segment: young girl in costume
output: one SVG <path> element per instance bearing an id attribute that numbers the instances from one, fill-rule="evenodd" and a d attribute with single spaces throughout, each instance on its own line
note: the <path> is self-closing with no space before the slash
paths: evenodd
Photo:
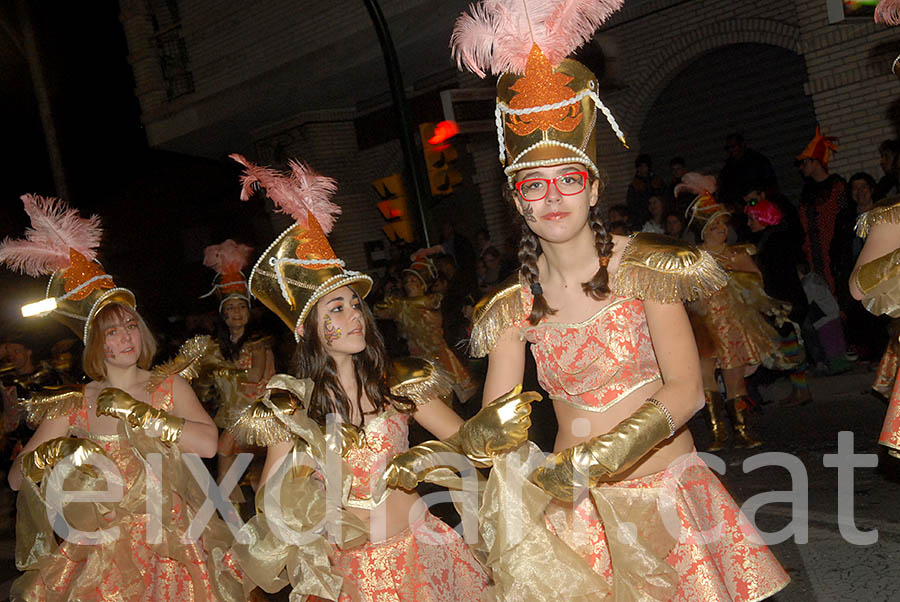
<path id="1" fill-rule="evenodd" d="M 894 318 L 900 317 L 900 199 L 893 197 L 883 201 L 876 207 L 860 216 L 856 228 L 857 234 L 866 239 L 850 278 L 850 292 L 854 298 L 861 301 L 866 309 L 875 315 L 886 314 Z M 900 458 L 900 384 L 900 380 L 895 377 L 887 413 L 879 438 L 879 443 L 889 448 L 889 453 L 893 456 Z M 891 353 L 891 348 L 897 344 L 895 339 L 886 352 L 886 356 Z"/>
<path id="2" fill-rule="evenodd" d="M 709 253 L 729 275 L 728 284 L 712 295 L 694 300 L 688 307 L 700 357 L 706 407 L 714 439 L 708 449 L 713 452 L 722 449 L 728 442 L 729 430 L 733 430 L 733 445 L 740 448 L 755 448 L 763 443 L 752 436 L 747 428 L 747 415 L 753 404 L 748 395 L 745 375 L 748 367 L 756 366 L 779 352 L 779 335 L 764 317 L 764 312 L 777 313 L 785 319 L 789 310 L 764 294 L 760 270 L 753 259 L 755 248 L 752 244 L 727 245 L 729 211 L 715 200 L 716 183 L 714 177 L 691 172 L 685 175 L 676 189 L 676 194 L 686 190 L 698 196 L 688 209 L 692 224 L 702 241 L 700 248 Z M 715 378 L 716 367 L 721 370 L 727 396 L 724 403 Z M 726 407 L 731 415 L 732 429 L 728 428 L 725 415 Z"/>
<path id="3" fill-rule="evenodd" d="M 219 303 L 218 310 L 220 321 L 215 343 L 209 346 L 208 357 L 203 360 L 209 366 L 201 383 L 195 381 L 195 387 L 213 397 L 218 409 L 214 420 L 221 431 L 218 449 L 218 475 L 220 480 L 228 470 L 237 455 L 243 451 L 237 444 L 228 428 L 232 414 L 239 412 L 254 402 L 264 392 L 266 384 L 275 372 L 274 358 L 269 339 L 250 329 L 250 299 L 246 281 L 242 272 L 249 262 L 252 247 L 228 239 L 222 243 L 205 247 L 203 264 L 214 270 L 217 275 L 213 290 L 208 294 L 214 294 Z"/>
<path id="4" fill-rule="evenodd" d="M 409 268 L 404 269 L 402 273 L 406 296 L 390 296 L 373 308 L 377 318 L 396 320 L 401 334 L 407 341 L 411 355 L 429 359 L 450 376 L 454 390 L 461 403 L 465 403 L 476 391 L 478 387 L 465 367 L 447 345 L 444 336 L 441 309 L 442 295 L 428 292 L 437 278 L 437 269 L 429 258 L 425 257 L 414 261 Z"/>
<path id="5" fill-rule="evenodd" d="M 681 303 L 722 287 L 725 277 L 708 254 L 664 236 L 642 233 L 629 237 L 608 235 L 600 216 L 601 183 L 596 162 L 595 119 L 601 110 L 619 131 L 597 96 L 597 79 L 584 65 L 566 58 L 622 2 L 566 3 L 508 2 L 483 3 L 458 21 L 453 40 L 455 55 L 476 73 L 498 72 L 497 122 L 501 156 L 513 204 L 523 219 L 518 276 L 477 308 L 471 348 L 475 355 L 489 354 L 485 400 L 522 382 L 527 341 L 531 343 L 540 383 L 550 394 L 559 424 L 554 452 L 529 477 L 554 503 L 540 502 L 521 481 L 511 494 L 503 487 L 514 480 L 495 458 L 481 513 L 493 521 L 481 532 L 488 537 L 498 597 L 514 594 L 521 599 L 582 600 L 586 599 L 708 601 L 763 599 L 785 586 L 789 578 L 749 527 L 734 501 L 697 455 L 685 422 L 704 405 L 700 367 L 688 317 Z M 533 535 L 549 531 L 566 543 L 573 561 L 544 568 L 546 548 L 528 545 Z M 516 538 L 492 527 L 518 519 L 536 521 Z M 577 567 L 594 576 L 575 587 L 556 577 Z M 707 541 L 699 534 L 713 528 L 717 536 Z"/>
<path id="6" fill-rule="evenodd" d="M 328 200 L 335 188 L 334 182 L 292 162 L 290 177 L 251 164 L 242 157 L 232 156 L 246 167 L 244 181 L 245 197 L 255 187 L 264 187 L 277 206 L 291 214 L 298 222 L 279 236 L 257 262 L 250 276 L 250 292 L 287 324 L 298 342 L 294 377 L 278 374 L 269 382 L 270 393 L 238 420 L 234 430 L 239 439 L 269 445 L 260 490 L 257 495 L 257 514 L 244 529 L 251 543 L 235 545 L 225 563 L 240 568 L 245 592 L 256 585 L 272 593 L 291 583 L 292 595 L 343 601 L 482 600 L 490 598 L 489 578 L 458 535 L 426 510 L 416 493 L 394 492 L 385 499 L 373 500 L 373 488 L 391 459 L 408 448 L 408 421 L 413 418 L 441 439 L 448 449 L 463 449 L 483 463 L 489 461 L 484 436 L 491 435 L 491 450 L 511 449 L 525 440 L 532 394 L 512 392 L 465 424 L 441 400 L 451 389 L 429 361 L 415 358 L 388 364 L 383 341 L 364 299 L 373 282 L 368 275 L 344 269 L 325 237 L 339 208 Z M 288 516 L 287 524 L 314 536 L 297 545 L 272 525 L 275 514 Z M 336 475 L 327 467 L 338 466 Z"/>
<path id="7" fill-rule="evenodd" d="M 27 195 L 22 199 L 33 223 L 24 240 L 6 241 L 0 246 L 0 260 L 30 275 L 52 274 L 46 296 L 56 300 L 50 315 L 71 329 L 85 342 L 84 370 L 92 380 L 85 386 L 73 386 L 30 399 L 27 412 L 39 426 L 10 471 L 9 484 L 19 492 L 16 561 L 23 574 L 12 586 L 11 600 L 124 600 L 214 600 L 206 552 L 199 541 L 183 541 L 189 523 L 204 497 L 180 459 L 181 452 L 213 457 L 218 431 L 187 383 L 177 372 L 190 366 L 203 350 L 192 350 L 154 373 L 147 371 L 155 351 L 155 341 L 135 307 L 133 292 L 117 286 L 95 259 L 101 232 L 97 216 L 86 220 L 57 200 Z M 119 491 L 119 497 L 111 501 L 71 504 L 63 513 L 70 527 L 92 535 L 102 528 L 109 538 L 87 546 L 46 518 L 62 482 L 66 490 Z M 162 461 L 156 470 L 151 469 L 151 454 Z M 157 511 L 152 513 L 149 493 L 152 489 Z M 58 542 L 54 529 L 65 538 Z M 209 525 L 225 526 L 214 519 Z M 75 469 L 67 475 L 64 466 Z"/>

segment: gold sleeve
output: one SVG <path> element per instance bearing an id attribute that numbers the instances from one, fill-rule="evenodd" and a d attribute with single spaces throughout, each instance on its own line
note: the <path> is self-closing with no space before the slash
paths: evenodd
<path id="1" fill-rule="evenodd" d="M 162 364 L 152 368 L 150 377 L 147 387 L 147 391 L 153 391 L 170 376 L 177 374 L 190 382 L 198 376 L 200 365 L 213 346 L 212 338 L 208 335 L 197 335 L 182 344 L 176 357 Z"/>
<path id="2" fill-rule="evenodd" d="M 80 408 L 83 402 L 83 385 L 62 385 L 44 387 L 40 392 L 32 394 L 31 398 L 20 402 L 26 414 L 26 419 L 29 425 L 36 425 L 45 420 L 53 419 L 65 416 Z"/>
<path id="3" fill-rule="evenodd" d="M 633 236 L 625 250 L 617 270 L 611 277 L 610 286 L 616 295 L 663 303 L 680 303 L 708 296 L 725 286 L 728 280 L 727 275 L 709 254 L 688 243 L 663 235 L 648 233 L 640 233 Z"/>
<path id="4" fill-rule="evenodd" d="M 862 304 L 871 313 L 875 315 L 887 314 L 891 317 L 900 317 L 900 247 L 886 254 L 861 266 L 856 273 L 856 285 L 863 294 Z"/>
<path id="5" fill-rule="evenodd" d="M 276 374 L 269 381 L 266 389 L 261 397 L 242 411 L 235 414 L 232 422 L 228 428 L 238 443 L 245 446 L 270 446 L 280 442 L 296 439 L 297 435 L 288 427 L 289 417 L 294 415 L 308 403 L 312 394 L 313 384 L 310 379 L 299 379 L 283 374 Z"/>
<path id="6" fill-rule="evenodd" d="M 518 280 L 518 271 L 511 276 L 493 293 L 481 299 L 476 305 L 474 310 L 472 331 L 469 343 L 469 355 L 473 357 L 483 357 L 489 354 L 499 338 L 505 330 L 512 326 L 522 319 L 524 311 L 521 295 L 521 285 Z"/>
<path id="7" fill-rule="evenodd" d="M 900 224 L 900 197 L 893 197 L 886 202 L 883 201 L 876 207 L 866 212 L 859 216 L 855 227 L 857 235 L 863 238 L 867 237 L 872 227 L 879 224 L 886 223 Z"/>
<path id="8" fill-rule="evenodd" d="M 410 357 L 393 360 L 389 382 L 390 390 L 395 395 L 404 396 L 413 400 L 417 406 L 436 400 L 448 403 L 452 392 L 452 383 L 448 375 L 429 361 L 421 358 Z"/>

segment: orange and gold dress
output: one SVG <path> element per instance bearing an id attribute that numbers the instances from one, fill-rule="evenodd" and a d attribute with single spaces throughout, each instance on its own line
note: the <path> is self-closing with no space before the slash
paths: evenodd
<path id="1" fill-rule="evenodd" d="M 289 434 L 297 439 L 281 485 L 281 513 L 304 515 L 287 521 L 295 530 L 321 534 L 302 545 L 286 543 L 276 536 L 263 503 L 267 488 L 272 487 L 273 476 L 257 494 L 258 513 L 243 529 L 251 544 L 234 546 L 225 556 L 225 565 L 239 568 L 244 593 L 257 586 L 272 594 L 289 584 L 293 586 L 292 597 L 309 595 L 311 600 L 402 602 L 476 601 L 490 599 L 490 580 L 457 532 L 426 510 L 418 517 L 410 517 L 410 527 L 382 541 L 370 541 L 369 527 L 346 509 L 359 508 L 373 511 L 388 498 L 374 504 L 371 489 L 396 455 L 408 450 L 408 416 L 391 407 L 377 415 L 361 428 L 345 425 L 340 429 L 340 478 L 329 485 L 325 448 L 336 449 L 326 441 L 328 430 L 311 421 L 302 409 L 283 419 Z M 449 394 L 450 385 L 424 360 L 411 358 L 404 361 L 417 376 L 391 383 L 394 394 L 407 396 L 418 403 Z M 281 426 L 273 427 L 268 416 L 253 424 L 243 421 L 258 442 L 262 436 L 270 443 L 281 437 Z M 332 524 L 325 519 L 326 496 L 336 495 L 338 517 Z M 313 471 L 298 471 L 297 455 L 304 457 Z M 334 524 L 341 522 L 339 536 L 334 533 Z M 236 434 L 241 435 L 244 427 L 237 427 Z M 432 372 L 426 379 L 420 375 Z"/>
<path id="2" fill-rule="evenodd" d="M 432 361 L 451 376 L 454 390 L 461 402 L 465 402 L 475 393 L 478 387 L 467 370 L 448 346 L 444 338 L 442 319 L 440 308 L 442 298 L 441 294 L 430 294 L 418 297 L 389 297 L 374 307 L 377 317 L 394 320 L 397 324 L 402 337 L 407 341 L 411 355 L 424 358 Z"/>
<path id="3" fill-rule="evenodd" d="M 788 584 L 788 576 L 759 537 L 728 492 L 695 452 L 672 464 L 666 471 L 628 480 L 607 482 L 597 486 L 575 508 L 571 520 L 559 506 L 547 506 L 544 516 L 547 529 L 564 541 L 602 581 L 590 591 L 598 599 L 619 599 L 626 592 L 641 592 L 641 600 L 712 602 L 726 600 L 750 602 L 768 597 Z M 528 321 L 533 301 L 529 288 L 519 283 L 506 288 L 503 300 L 488 301 L 476 315 L 474 338 L 476 353 L 487 351 L 503 325 L 516 327 L 531 344 L 540 383 L 550 397 L 586 411 L 605 412 L 640 386 L 661 378 L 644 311 L 644 305 L 637 293 L 651 290 L 672 302 L 683 294 L 710 288 L 701 281 L 717 271 L 710 257 L 704 255 L 680 274 L 653 275 L 646 265 L 674 263 L 664 257 L 668 243 L 658 235 L 638 234 L 632 240 L 612 281 L 612 301 L 588 320 L 575 324 L 541 322 L 533 327 Z M 637 529 L 630 545 L 623 541 L 621 527 L 628 524 Z"/>
<path id="4" fill-rule="evenodd" d="M 772 299 L 763 293 L 761 279 L 757 274 L 734 270 L 730 267 L 735 256 L 744 253 L 752 255 L 756 252 L 752 245 L 732 245 L 719 254 L 710 253 L 729 275 L 728 284 L 708 297 L 698 299 L 686 305 L 701 357 L 715 357 L 718 367 L 725 369 L 756 365 L 772 360 L 773 365 L 782 366 L 786 363 L 780 356 L 779 335 L 764 316 L 777 313 L 787 314 L 783 304 Z"/>
<path id="5" fill-rule="evenodd" d="M 66 600 L 139 602 L 172 601 L 215 601 L 206 552 L 201 542 L 182 542 L 197 508 L 187 503 L 187 499 L 200 501 L 195 492 L 182 498 L 176 484 L 186 483 L 187 469 L 174 466 L 182 463 L 179 454 L 138 432 L 99 435 L 88 432 L 87 406 L 83 400 L 69 411 L 70 434 L 93 440 L 102 447 L 121 475 L 122 497 L 117 502 L 74 503 L 63 512 L 70 524 L 84 532 L 94 532 L 100 529 L 118 529 L 118 537 L 103 543 L 83 545 L 67 540 L 58 543 L 46 518 L 47 491 L 45 482 L 37 486 L 26 478 L 19 499 L 19 517 L 17 523 L 17 567 L 25 573 L 13 583 L 10 600 L 61 602 Z M 152 406 L 170 412 L 173 406 L 172 393 L 174 376 L 170 376 L 152 392 Z M 153 519 L 148 512 L 147 490 L 156 491 L 162 508 L 161 531 L 153 535 Z M 113 486 L 104 479 L 81 476 L 79 489 L 108 490 Z M 161 454 L 163 474 L 161 482 L 148 468 L 148 452 Z M 205 533 L 214 527 L 220 537 L 225 526 L 214 516 Z"/>

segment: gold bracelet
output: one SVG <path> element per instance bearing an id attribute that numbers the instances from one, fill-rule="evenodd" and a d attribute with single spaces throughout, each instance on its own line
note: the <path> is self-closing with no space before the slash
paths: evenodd
<path id="1" fill-rule="evenodd" d="M 650 397 L 646 401 L 652 404 L 663 412 L 667 421 L 669 428 L 669 433 L 668 437 L 674 436 L 676 429 L 676 425 L 673 417 L 671 413 L 667 407 L 660 401 L 655 398 Z"/>

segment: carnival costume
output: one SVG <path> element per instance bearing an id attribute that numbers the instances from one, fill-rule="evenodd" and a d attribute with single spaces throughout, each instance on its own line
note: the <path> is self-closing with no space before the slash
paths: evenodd
<path id="1" fill-rule="evenodd" d="M 876 315 L 886 314 L 894 318 L 900 317 L 900 245 L 892 251 L 859 267 L 856 273 L 856 285 L 863 294 L 862 303 L 867 310 Z M 879 443 L 888 447 L 892 455 L 900 458 L 900 379 L 895 378 L 886 417 L 879 438 Z M 881 224 L 900 224 L 900 200 L 895 197 L 884 204 L 876 207 L 860 216 L 856 227 L 857 235 L 863 238 L 868 236 L 871 229 Z M 893 339 L 885 353 L 888 363 L 892 350 L 896 350 L 897 340 Z"/>
<path id="2" fill-rule="evenodd" d="M 457 533 L 426 511 L 406 530 L 383 541 L 369 541 L 369 527 L 347 508 L 375 510 L 384 502 L 384 471 L 393 457 L 408 451 L 408 415 L 392 405 L 362 426 L 343 423 L 320 425 L 307 416 L 307 404 L 315 384 L 278 373 L 269 381 L 267 394 L 239 417 L 232 429 L 241 442 L 267 446 L 284 441 L 295 441 L 292 452 L 276 474 L 257 492 L 257 515 L 247 524 L 233 549 L 220 557 L 224 566 L 239 568 L 241 589 L 226 581 L 221 587 L 229 600 L 237 600 L 257 586 L 270 593 L 291 584 L 293 597 L 331 600 L 428 601 L 484 600 L 490 598 L 489 578 Z M 325 237 L 340 209 L 328 200 L 335 188 L 334 181 L 317 175 L 293 161 L 291 178 L 233 157 L 247 167 L 244 178 L 245 196 L 254 187 L 264 187 L 277 206 L 291 214 L 298 222 L 279 236 L 256 263 L 250 276 L 250 292 L 289 326 L 297 340 L 317 333 L 303 333 L 302 326 L 307 314 L 324 295 L 348 285 L 363 299 L 373 284 L 370 276 L 345 269 Z M 392 395 L 411 399 L 417 405 L 448 396 L 451 383 L 427 360 L 415 358 L 394 363 L 388 379 Z M 477 416 L 467 423 L 476 425 L 442 443 L 456 446 L 489 463 L 491 450 L 504 451 L 520 444 L 526 438 L 527 426 L 516 431 L 512 441 L 495 439 L 479 437 L 495 432 L 481 427 Z M 508 410 L 534 399 L 535 395 L 513 391 L 501 401 Z M 302 542 L 291 536 L 287 531 L 302 531 L 307 536 Z M 326 500 L 336 503 L 326 513 Z M 492 408 L 483 414 L 496 416 Z M 281 526 L 272 517 L 278 513 Z"/>
<path id="3" fill-rule="evenodd" d="M 29 422 L 67 417 L 69 427 L 67 436 L 48 441 L 18 458 L 24 478 L 17 502 L 16 565 L 24 574 L 12 584 L 11 600 L 36 601 L 92 600 L 151 601 L 215 600 L 204 546 L 227 545 L 230 535 L 215 515 L 208 523 L 199 541 L 185 542 L 189 524 L 206 498 L 175 445 L 185 421 L 171 414 L 173 384 L 179 371 L 188 370 L 204 350 L 190 345 L 178 358 L 153 371 L 147 389 L 151 394 L 151 405 L 137 401 L 121 389 L 105 389 L 98 399 L 98 410 L 123 418 L 118 434 L 105 435 L 89 432 L 88 411 L 82 386 L 66 386 L 31 397 L 26 406 Z M 0 246 L 0 261 L 32 276 L 51 274 L 46 296 L 57 304 L 50 314 L 85 341 L 98 312 L 112 303 L 135 308 L 133 292 L 117 286 L 95 258 L 101 235 L 99 217 L 83 218 L 60 201 L 27 195 L 23 199 L 32 224 L 24 240 L 6 241 Z M 62 510 L 69 527 L 64 532 L 52 518 L 60 486 L 69 491 L 120 492 L 119 500 L 69 503 Z M 159 429 L 159 437 L 149 437 L 142 428 L 152 423 Z M 67 533 L 62 542 L 57 539 L 57 533 Z M 160 512 L 151 513 L 151 501 Z M 97 467 L 108 469 L 100 476 Z"/>
<path id="4" fill-rule="evenodd" d="M 735 269 L 734 264 L 740 254 L 755 255 L 755 247 L 751 244 L 737 244 L 724 247 L 721 251 L 707 251 L 728 274 L 728 284 L 712 295 L 701 297 L 686 305 L 701 358 L 715 358 L 717 368 L 728 369 L 764 364 L 777 369 L 785 369 L 792 366 L 780 346 L 780 336 L 767 319 L 772 317 L 780 325 L 787 321 L 790 304 L 773 299 L 765 293 L 761 276 L 756 273 Z M 752 404 L 747 395 L 739 395 L 723 401 L 719 390 L 705 390 L 706 406 L 713 436 L 710 451 L 722 449 L 729 437 L 725 418 L 726 408 L 731 415 L 735 446 L 756 447 L 762 443 L 748 433 L 746 415 Z M 676 194 L 685 190 L 695 193 L 697 197 L 687 210 L 691 225 L 695 226 L 701 239 L 714 221 L 729 214 L 728 210 L 717 202 L 714 196 L 716 189 L 715 178 L 691 172 L 685 175 L 681 184 L 676 187 Z"/>
<path id="5" fill-rule="evenodd" d="M 475 393 L 478 387 L 465 367 L 447 345 L 444 336 L 441 311 L 442 295 L 435 293 L 426 294 L 415 297 L 390 296 L 382 302 L 375 305 L 373 309 L 378 317 L 394 320 L 397 324 L 401 335 L 407 341 L 411 355 L 428 359 L 434 362 L 451 377 L 454 389 L 460 401 L 464 403 Z M 427 292 L 437 277 L 437 270 L 429 258 L 421 258 L 403 271 L 404 277 L 408 274 L 420 279 Z"/>
<path id="6" fill-rule="evenodd" d="M 663 472 L 622 482 L 614 478 L 674 433 L 674 422 L 664 405 L 651 399 L 609 432 L 544 459 L 531 445 L 495 458 L 481 505 L 480 530 L 499 598 L 514 600 L 757 600 L 782 588 L 788 579 L 765 546 L 759 542 L 732 499 L 705 465 L 691 457 Z M 588 411 L 604 412 L 644 384 L 661 380 L 644 311 L 643 299 L 674 303 L 712 293 L 726 283 L 723 273 L 708 255 L 664 236 L 643 233 L 632 237 L 610 282 L 610 303 L 586 320 L 576 324 L 530 322 L 533 300 L 541 284 L 527 282 L 523 274 L 477 305 L 470 348 L 474 356 L 488 355 L 501 335 L 512 328 L 531 344 L 541 385 L 554 400 Z M 455 56 L 480 76 L 488 69 L 501 74 L 497 86 L 497 123 L 501 162 L 511 183 L 519 169 L 578 163 L 597 178 L 595 124 L 598 110 L 603 112 L 622 141 L 624 137 L 598 96 L 596 77 L 579 62 L 563 58 L 597 28 L 622 2 L 560 3 L 482 2 L 458 20 L 453 39 Z M 584 519 L 579 528 L 570 528 L 549 506 L 551 497 L 572 501 L 577 482 L 590 482 L 590 494 L 577 504 L 576 514 Z M 698 533 L 717 524 L 725 535 L 712 544 L 699 543 Z M 664 525 L 662 507 L 666 507 L 674 533 Z"/>

